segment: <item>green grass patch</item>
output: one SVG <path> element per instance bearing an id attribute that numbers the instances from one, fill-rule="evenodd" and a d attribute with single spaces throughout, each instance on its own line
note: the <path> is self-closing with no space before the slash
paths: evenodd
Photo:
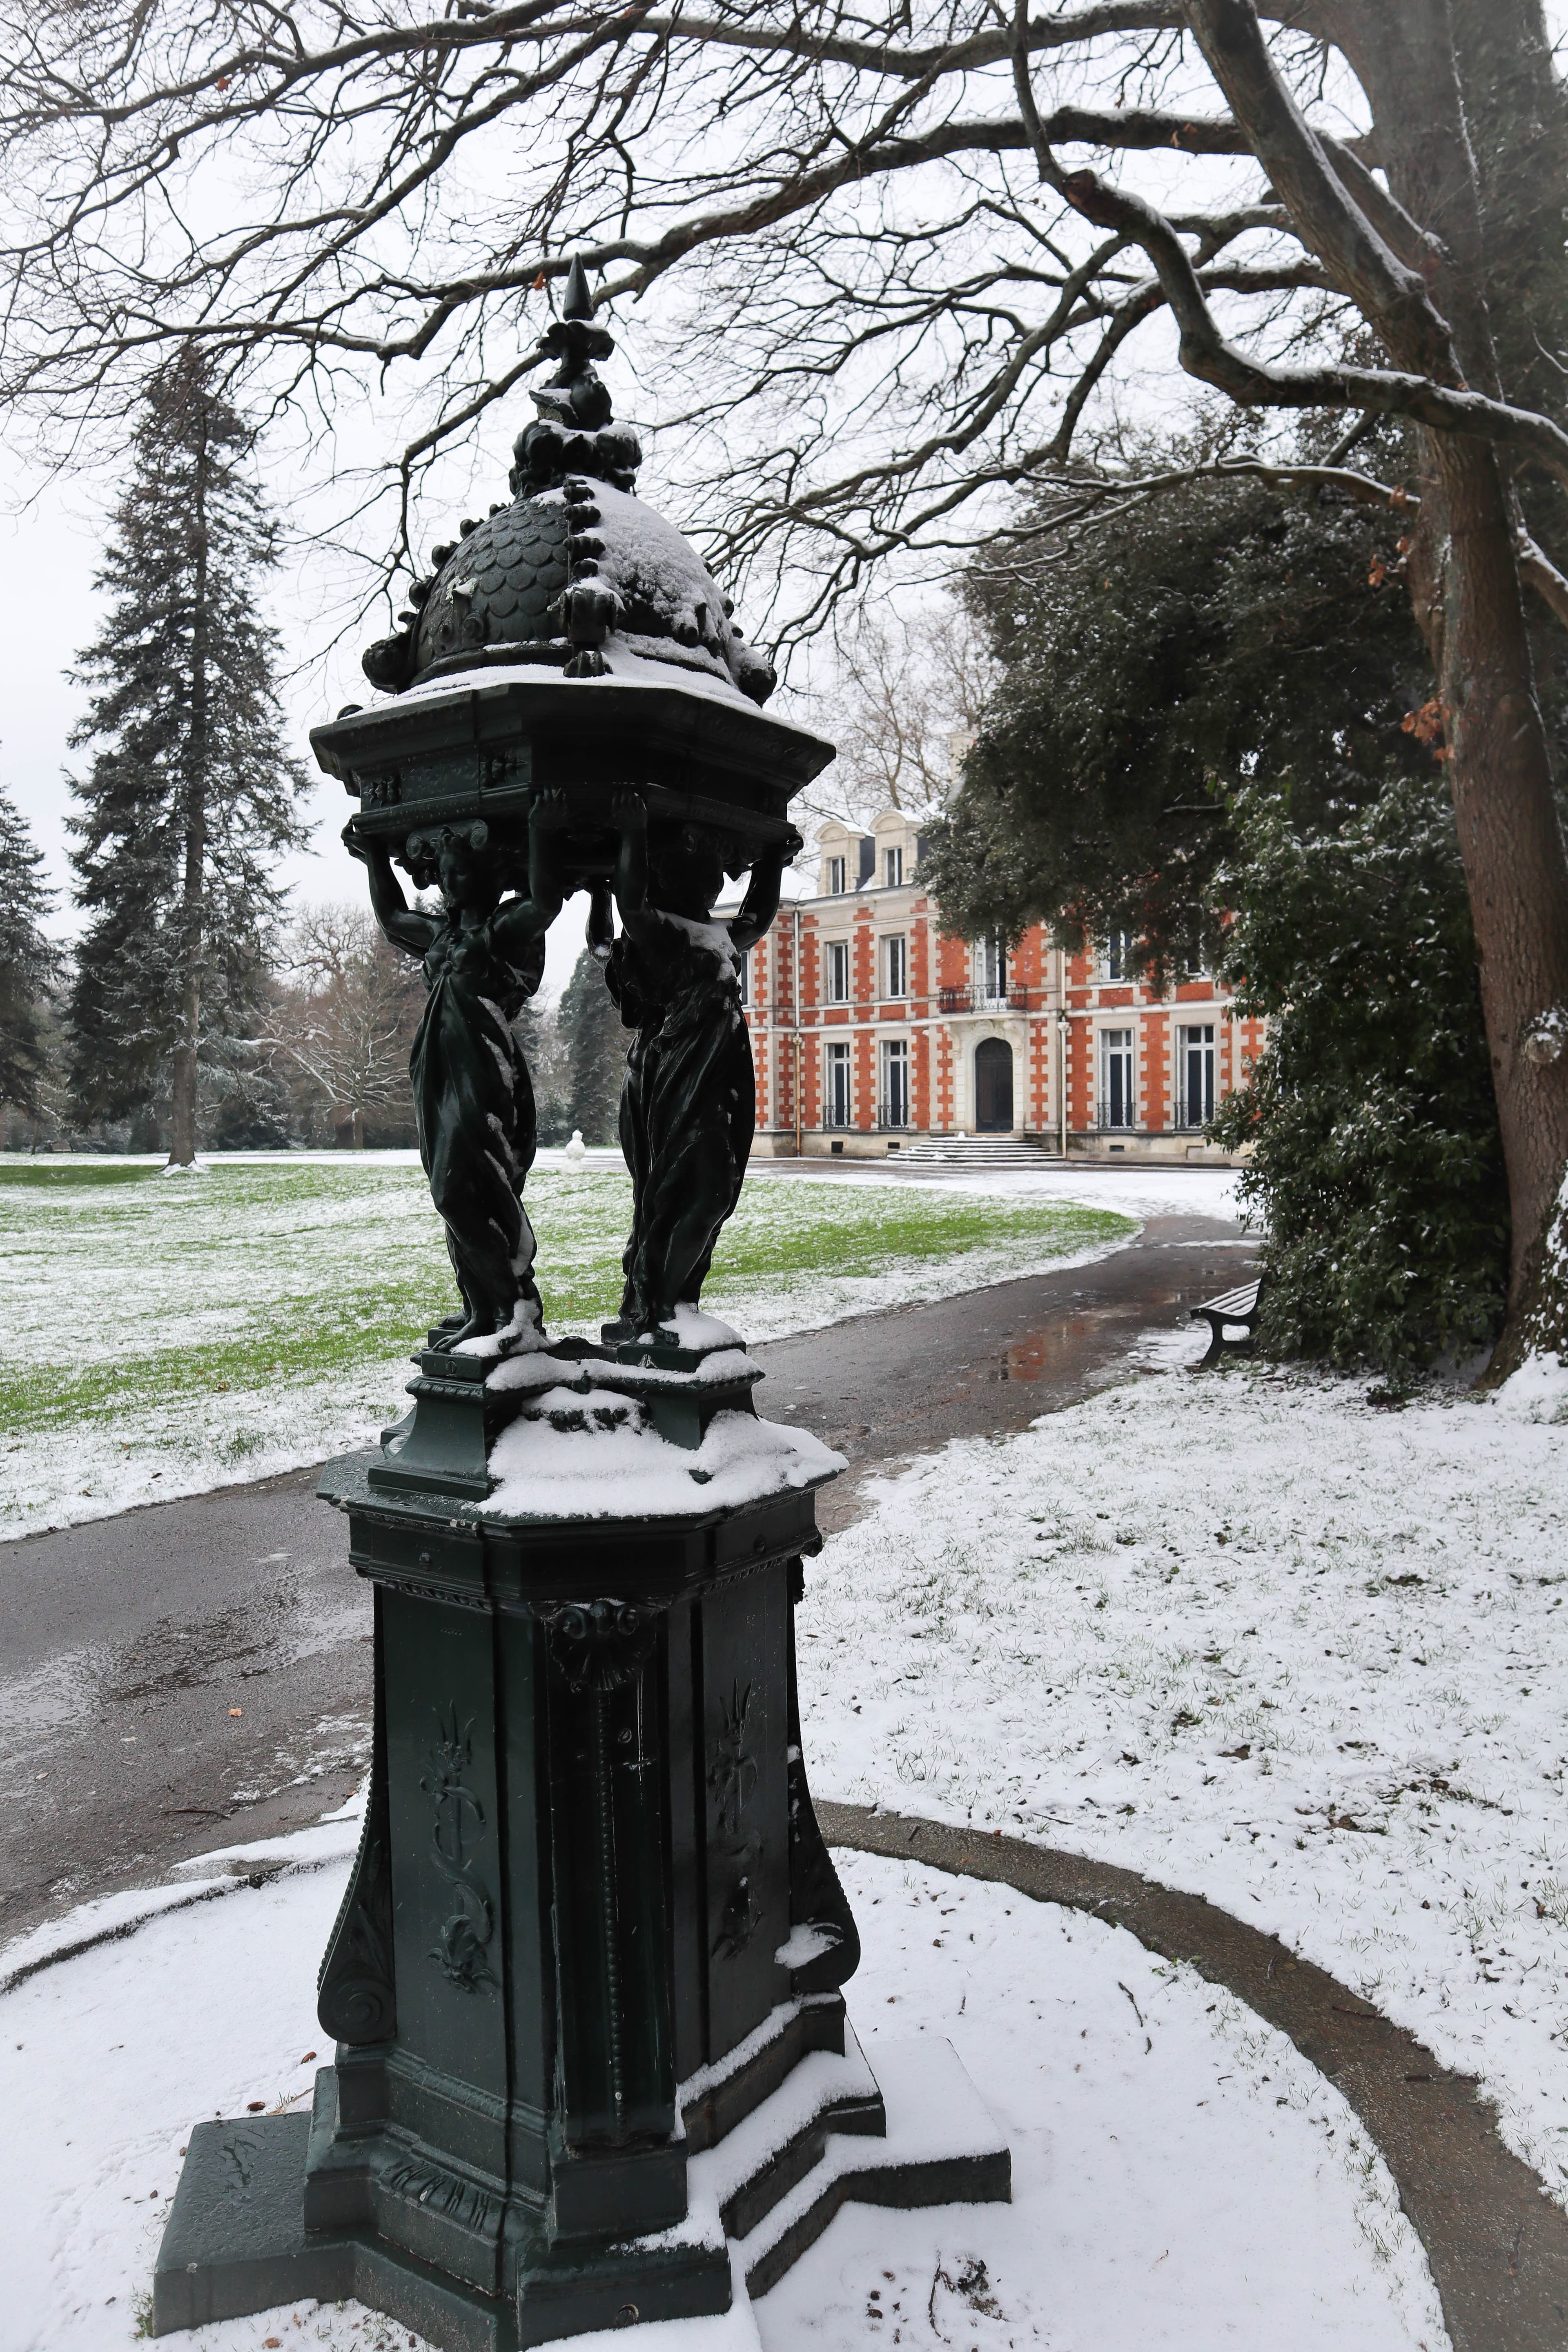
<path id="1" fill-rule="evenodd" d="M 152 1445 L 195 1451 L 226 1464 L 310 1456 L 297 1428 L 314 1428 L 305 1393 L 352 1395 L 362 1423 L 371 1400 L 396 1412 L 408 1356 L 457 1299 L 443 1235 L 418 1166 L 344 1160 L 217 1164 L 206 1175 L 164 1178 L 155 1166 L 0 1164 L 0 1279 L 7 1302 L 6 1343 L 0 1356 L 0 1424 L 12 1491 L 32 1443 L 62 1459 L 84 1447 L 111 1462 Z M 1135 1226 L 1125 1216 L 1055 1199 L 755 1172 L 722 1238 L 702 1303 L 755 1339 L 836 1319 L 864 1307 L 942 1296 L 1124 1238 Z M 549 1168 L 531 1177 L 526 1198 L 539 1240 L 539 1276 L 551 1328 L 592 1330 L 618 1307 L 631 1185 L 623 1171 Z M 323 1426 L 319 1452 L 339 1441 Z"/>

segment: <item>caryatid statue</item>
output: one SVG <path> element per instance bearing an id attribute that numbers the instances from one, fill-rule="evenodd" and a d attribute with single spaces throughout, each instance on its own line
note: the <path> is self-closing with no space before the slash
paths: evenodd
<path id="1" fill-rule="evenodd" d="M 422 959 L 429 993 L 409 1059 L 419 1148 L 464 1305 L 462 1317 L 447 1318 L 436 1346 L 448 1351 L 465 1341 L 498 1336 L 517 1346 L 542 1336 L 542 1312 L 533 1270 L 537 1244 L 521 1197 L 537 1142 L 534 1089 L 512 1022 L 542 977 L 546 933 L 562 903 L 563 888 L 551 828 L 559 817 L 559 794 L 536 800 L 529 824 L 527 896 L 512 891 L 509 859 L 496 854 L 483 820 L 411 833 L 404 845 L 403 860 L 418 887 L 438 883 L 444 907 L 439 916 L 408 905 L 384 840 L 345 832 L 345 843 L 367 866 L 374 917 L 391 944 Z"/>
<path id="2" fill-rule="evenodd" d="M 633 1031 L 619 1109 L 619 1137 L 634 1186 L 633 1226 L 623 1261 L 626 1283 L 619 1319 L 605 1336 L 634 1343 L 645 1334 L 672 1338 L 677 1307 L 697 1307 L 721 1229 L 738 1203 L 755 1125 L 755 1087 L 751 1040 L 739 993 L 740 960 L 766 932 L 777 913 L 784 865 L 801 845 L 795 834 L 755 855 L 737 837 L 701 824 L 667 825 L 651 830 L 641 796 L 627 793 L 613 804 L 621 838 L 614 890 L 623 930 L 608 956 L 605 978 L 626 1026 Z M 715 921 L 712 909 L 726 882 L 749 867 L 752 880 L 737 915 Z"/>

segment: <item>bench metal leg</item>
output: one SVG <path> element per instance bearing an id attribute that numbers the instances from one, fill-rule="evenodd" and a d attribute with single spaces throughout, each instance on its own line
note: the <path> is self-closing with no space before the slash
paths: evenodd
<path id="1" fill-rule="evenodd" d="M 1243 1326 L 1246 1336 L 1240 1339 L 1227 1339 L 1225 1335 L 1227 1327 L 1240 1319 L 1212 1315 L 1201 1316 L 1199 1310 L 1193 1310 L 1194 1319 L 1206 1319 L 1210 1325 L 1211 1336 L 1209 1347 L 1204 1358 L 1192 1370 L 1211 1369 L 1228 1353 L 1252 1354 L 1254 1347 L 1253 1325 L 1250 1320 Z"/>

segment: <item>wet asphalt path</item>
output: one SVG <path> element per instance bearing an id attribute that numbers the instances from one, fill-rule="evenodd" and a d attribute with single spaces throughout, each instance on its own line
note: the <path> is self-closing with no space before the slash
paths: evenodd
<path id="1" fill-rule="evenodd" d="M 314 1500 L 312 1470 L 0 1546 L 0 1942 L 88 1897 L 158 1876 L 184 1856 L 300 1826 L 351 1793 L 369 1745 L 370 1597 L 347 1567 L 345 1522 Z M 1245 1276 L 1252 1255 L 1233 1226 L 1197 1215 L 1150 1217 L 1135 1243 L 1108 1258 L 923 1306 L 881 1313 L 755 1349 L 768 1373 L 762 1411 L 808 1427 L 847 1455 L 850 1468 L 818 1501 L 824 1528 L 845 1527 L 861 1511 L 867 1478 L 952 1438 L 1014 1429 L 1121 1375 L 1141 1332 L 1184 1324 L 1188 1305 Z"/>

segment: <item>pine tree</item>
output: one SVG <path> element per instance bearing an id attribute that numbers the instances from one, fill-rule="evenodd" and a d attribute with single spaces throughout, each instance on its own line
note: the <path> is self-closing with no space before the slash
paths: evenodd
<path id="1" fill-rule="evenodd" d="M 36 1116 L 48 1060 L 44 1023 L 44 997 L 58 970 L 58 952 L 44 935 L 42 922 L 53 902 L 53 895 L 38 878 L 43 854 L 32 845 L 26 824 L 8 795 L 0 789 L 0 1101 Z"/>
<path id="2" fill-rule="evenodd" d="M 629 1040 L 605 982 L 603 967 L 588 950 L 584 950 L 563 991 L 556 1015 L 565 1076 L 565 1129 L 580 1130 L 587 1145 L 609 1145 L 617 1139 L 620 1093 Z"/>
<path id="3" fill-rule="evenodd" d="M 247 470 L 255 436 L 218 390 L 208 362 L 186 349 L 152 375 L 131 454 L 131 475 L 99 583 L 116 599 L 103 631 L 81 656 L 78 677 L 97 690 L 71 743 L 95 747 L 90 772 L 72 784 L 82 813 L 74 822 L 78 902 L 89 912 L 71 1001 L 73 1092 L 83 1118 L 124 1115 L 169 1089 L 171 1164 L 190 1164 L 197 1145 L 199 1081 L 204 1067 L 223 1090 L 226 1040 L 245 1032 L 283 902 L 275 877 L 279 858 L 306 837 L 298 810 L 307 780 L 286 753 L 273 675 L 278 638 L 257 610 L 258 583 L 276 561 L 275 526 Z"/>

